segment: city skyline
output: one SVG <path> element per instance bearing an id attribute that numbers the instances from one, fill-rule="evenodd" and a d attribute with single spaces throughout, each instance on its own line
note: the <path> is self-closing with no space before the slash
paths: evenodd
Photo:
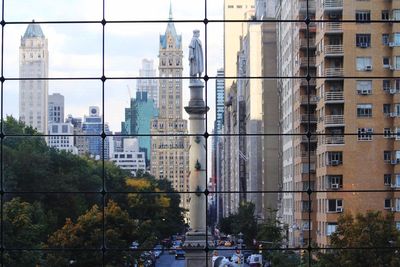
<path id="1" fill-rule="evenodd" d="M 49 41 L 49 77 L 101 77 L 101 24 L 86 24 L 82 25 L 68 24 L 40 24 L 45 36 Z M 105 36 L 105 77 L 138 77 L 142 59 L 154 60 L 154 66 L 158 65 L 157 55 L 158 51 L 157 42 L 159 36 L 164 30 L 165 22 L 150 24 L 107 24 Z M 71 114 L 75 117 L 83 117 L 88 106 L 99 106 L 102 110 L 101 99 L 101 80 L 74 81 L 68 80 L 49 80 L 49 94 L 59 93 L 65 96 L 65 114 Z M 18 56 L 16 43 L 24 33 L 29 21 L 43 21 L 55 18 L 37 10 L 36 6 L 32 6 L 30 16 L 27 9 L 21 8 L 21 13 L 5 16 L 11 21 L 22 20 L 27 21 L 27 24 L 18 25 L 10 24 L 5 28 L 4 57 L 4 74 L 5 78 L 18 77 Z M 112 131 L 119 131 L 120 122 L 124 120 L 124 110 L 114 108 L 118 106 L 127 106 L 129 102 L 129 96 L 126 87 L 136 88 L 136 80 L 108 80 L 105 84 L 105 122 L 108 122 Z M 222 66 L 222 56 L 220 52 L 222 48 L 222 42 L 217 36 L 222 30 L 222 24 L 214 24 L 213 27 L 208 27 L 208 43 L 209 49 L 208 76 L 216 76 L 217 69 Z M 200 29 L 201 34 L 200 38 L 205 42 L 204 23 L 177 23 L 176 27 L 178 33 L 182 34 L 184 52 L 183 65 L 183 76 L 188 76 L 187 46 L 190 40 L 192 30 L 196 28 Z M 4 107 L 4 116 L 11 115 L 17 118 L 19 117 L 17 106 L 18 92 L 18 81 L 5 81 L 4 96 L 9 101 Z M 185 19 L 185 5 L 181 0 L 172 1 L 173 20 Z M 163 7 L 155 13 L 148 16 L 159 15 L 159 19 L 168 19 L 169 1 L 149 1 Z M 218 8 L 222 9 L 222 1 L 213 1 L 208 7 L 210 14 L 218 14 Z M 183 103 L 188 103 L 188 82 L 183 79 Z M 208 132 L 212 131 L 215 112 L 210 112 L 208 122 Z M 83 19 L 94 19 L 95 10 L 91 10 Z M 214 93 L 209 93 L 209 107 L 214 101 Z M 111 8 L 110 19 L 115 19 L 115 11 Z M 215 87 L 210 81 L 209 92 Z M 131 5 L 128 1 L 121 1 L 121 7 L 124 3 Z M 77 38 L 82 35 L 86 36 L 82 43 L 82 38 Z M 135 96 L 135 90 L 132 90 L 131 94 Z M 13 8 L 17 8 L 16 4 L 12 3 Z"/>

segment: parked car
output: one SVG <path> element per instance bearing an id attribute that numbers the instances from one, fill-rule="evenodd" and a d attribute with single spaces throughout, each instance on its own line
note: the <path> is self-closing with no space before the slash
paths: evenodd
<path id="1" fill-rule="evenodd" d="M 153 250 L 153 254 L 154 254 L 156 258 L 159 258 L 160 256 L 163 252 L 163 246 L 161 245 L 156 245 Z"/>
<path id="2" fill-rule="evenodd" d="M 185 259 L 185 254 L 184 250 L 180 249 L 177 249 L 175 252 L 175 259 Z"/>
<path id="3" fill-rule="evenodd" d="M 249 266 L 252 267 L 262 267 L 262 255 L 260 254 L 252 254 L 250 257 L 249 262 Z"/>

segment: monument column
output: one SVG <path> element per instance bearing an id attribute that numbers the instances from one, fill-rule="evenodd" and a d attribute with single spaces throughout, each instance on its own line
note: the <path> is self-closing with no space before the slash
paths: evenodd
<path id="1" fill-rule="evenodd" d="M 189 48 L 190 73 L 191 77 L 189 86 L 190 90 L 190 97 L 189 106 L 184 108 L 189 115 L 189 133 L 194 135 L 190 137 L 189 166 L 190 174 L 189 178 L 190 196 L 189 215 L 190 223 L 189 221 L 190 230 L 186 235 L 186 239 L 184 245 L 186 252 L 186 267 L 200 267 L 211 266 L 211 263 L 206 266 L 206 262 L 209 258 L 209 254 L 205 250 L 208 239 L 207 235 L 206 216 L 207 209 L 206 204 L 206 196 L 204 192 L 207 188 L 206 157 L 206 145 L 204 136 L 205 130 L 205 115 L 209 109 L 205 104 L 203 97 L 204 83 L 199 79 L 203 70 L 203 59 L 201 43 L 199 39 L 199 30 L 193 30 L 194 35 Z"/>

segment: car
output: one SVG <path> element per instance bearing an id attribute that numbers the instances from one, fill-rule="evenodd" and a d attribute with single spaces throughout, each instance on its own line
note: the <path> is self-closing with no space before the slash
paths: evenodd
<path id="1" fill-rule="evenodd" d="M 130 246 L 129 248 L 132 249 L 138 249 L 139 245 L 140 244 L 136 241 L 133 241 Z"/>
<path id="2" fill-rule="evenodd" d="M 249 266 L 252 267 L 262 267 L 262 255 L 260 254 L 252 254 L 250 257 L 249 262 Z"/>
<path id="3" fill-rule="evenodd" d="M 170 254 L 174 254 L 175 252 L 175 250 L 180 249 L 181 249 L 182 243 L 181 241 L 174 241 L 170 251 L 169 252 Z"/>
<path id="4" fill-rule="evenodd" d="M 177 249 L 175 252 L 175 259 L 185 259 L 185 254 L 184 250 L 180 249 Z"/>
<path id="5" fill-rule="evenodd" d="M 156 258 L 159 258 L 160 256 L 163 252 L 163 246 L 161 245 L 156 245 L 153 250 L 153 254 L 154 254 Z"/>
<path id="6" fill-rule="evenodd" d="M 252 253 L 251 251 L 243 251 L 243 256 L 244 260 L 248 265 L 250 258 L 250 257 Z"/>

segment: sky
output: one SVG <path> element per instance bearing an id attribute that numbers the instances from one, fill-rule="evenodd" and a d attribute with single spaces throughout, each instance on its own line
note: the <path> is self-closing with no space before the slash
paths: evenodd
<path id="1" fill-rule="evenodd" d="M 40 24 L 44 34 L 48 40 L 49 50 L 49 77 L 102 77 L 102 25 L 98 23 L 80 24 L 50 24 Z M 159 35 L 164 33 L 167 23 L 134 23 L 126 24 L 108 23 L 105 27 L 105 77 L 138 76 L 142 58 L 153 59 L 158 67 Z M 6 22 L 55 21 L 100 21 L 102 17 L 102 0 L 5 0 L 4 9 L 4 18 Z M 101 106 L 101 81 L 95 80 L 61 80 L 57 81 L 49 81 L 49 94 L 60 93 L 65 96 L 65 115 L 70 114 L 77 117 L 82 117 L 87 114 L 89 106 Z M 168 20 L 170 0 L 106 0 L 105 4 L 106 8 L 105 17 L 106 21 L 119 20 Z M 129 92 L 135 96 L 135 80 L 107 80 L 105 84 L 105 121 L 108 122 L 112 131 L 120 131 L 120 124 L 124 117 L 124 109 L 129 104 Z M 4 77 L 9 78 L 18 78 L 18 70 L 20 38 L 25 32 L 27 24 L 7 24 L 4 28 Z M 207 67 L 209 76 L 215 76 L 217 69 L 223 67 L 223 23 L 209 23 L 207 29 Z M 205 0 L 171 0 L 174 20 L 203 20 L 205 16 Z M 184 76 L 188 76 L 189 65 L 187 55 L 193 29 L 200 29 L 204 49 L 206 48 L 204 23 L 175 23 L 175 27 L 178 33 L 182 35 Z M 18 81 L 6 81 L 4 85 L 3 114 L 18 117 Z M 211 109 L 208 113 L 208 131 L 211 132 L 215 116 L 215 80 L 209 80 L 208 85 L 208 105 Z M 223 0 L 207 0 L 207 18 L 212 19 L 223 19 Z M 188 82 L 183 80 L 183 102 L 185 107 L 189 100 Z M 183 111 L 184 119 L 188 116 Z"/>

